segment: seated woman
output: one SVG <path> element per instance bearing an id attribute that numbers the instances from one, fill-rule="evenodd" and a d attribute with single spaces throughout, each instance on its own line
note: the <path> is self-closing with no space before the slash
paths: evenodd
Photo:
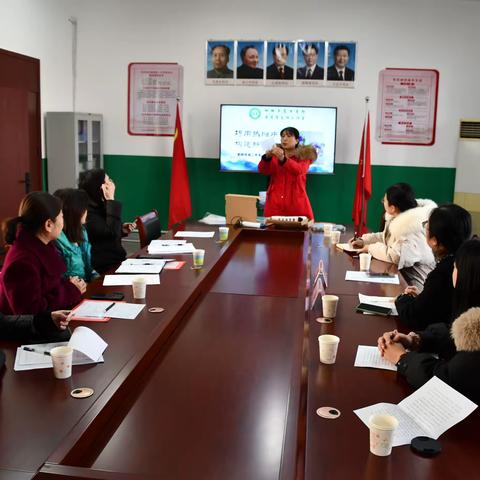
<path id="1" fill-rule="evenodd" d="M 55 191 L 54 195 L 62 201 L 62 208 L 64 223 L 63 230 L 56 241 L 56 246 L 64 260 L 67 268 L 65 276 L 81 278 L 88 283 L 99 276 L 97 272 L 93 270 L 91 263 L 91 246 L 89 241 L 87 232 L 84 226 L 86 221 L 89 199 L 87 193 L 81 190 L 67 188 Z"/>
<path id="2" fill-rule="evenodd" d="M 367 252 L 377 259 L 397 265 L 408 284 L 416 286 L 420 291 L 429 272 L 433 269 L 435 264 L 433 254 L 427 243 L 423 226 L 423 222 L 427 221 L 431 211 L 437 206 L 433 201 L 420 199 L 416 200 L 412 188 L 407 183 L 399 183 L 387 188 L 383 200 L 385 211 L 385 227 L 383 232 L 364 234 L 361 238 L 351 240 L 352 246 L 361 249 L 360 252 Z"/>
<path id="3" fill-rule="evenodd" d="M 47 312 L 43 314 L 31 315 L 4 315 L 0 312 L 0 340 L 18 341 L 28 343 L 42 343 L 49 342 L 68 341 L 70 337 L 70 333 L 67 328 L 69 321 L 69 311 L 61 310 L 63 311 Z"/>
<path id="4" fill-rule="evenodd" d="M 264 215 L 268 217 L 276 215 L 287 216 L 306 216 L 313 221 L 313 211 L 306 190 L 306 175 L 311 163 L 316 160 L 317 154 L 314 146 L 299 146 L 300 133 L 296 128 L 286 127 L 280 133 L 282 143 L 265 152 L 258 166 L 258 172 L 271 176 L 264 211 Z"/>
<path id="5" fill-rule="evenodd" d="M 455 290 L 454 313 L 456 319 L 450 327 L 445 323 L 432 324 L 425 331 L 417 333 L 412 332 L 407 335 L 395 331 L 386 333 L 378 339 L 378 347 L 383 357 L 396 365 L 400 374 L 404 375 L 409 383 L 417 389 L 435 375 L 476 403 L 480 402 L 480 380 L 477 375 L 480 368 L 480 307 L 480 255 L 480 242 L 477 238 L 465 242 L 459 249 L 456 255 L 452 279 Z"/>
<path id="6" fill-rule="evenodd" d="M 64 278 L 65 265 L 54 245 L 63 228 L 63 218 L 60 200 L 45 192 L 32 192 L 22 200 L 19 211 L 19 216 L 5 222 L 4 235 L 6 242 L 12 245 L 8 251 L 0 277 L 0 312 L 7 314 L 38 314 L 72 307 L 78 303 L 85 290 L 85 282 L 79 278 Z"/>
<path id="7" fill-rule="evenodd" d="M 413 286 L 407 287 L 404 294 L 397 297 L 395 303 L 401 322 L 412 329 L 422 329 L 433 323 L 452 323 L 452 306 L 454 290 L 451 279 L 454 266 L 454 256 L 461 244 L 470 238 L 472 225 L 470 213 L 460 206 L 453 204 L 448 204 L 435 208 L 432 212 L 426 225 L 426 239 L 437 261 L 435 269 L 430 272 L 426 278 L 423 291 L 419 292 L 417 288 Z"/>
<path id="8" fill-rule="evenodd" d="M 87 192 L 89 199 L 87 218 L 85 226 L 92 246 L 92 264 L 95 270 L 103 274 L 109 269 L 123 261 L 126 257 L 126 253 L 121 244 L 121 238 L 135 228 L 133 224 L 122 224 L 121 218 L 122 204 L 114 199 L 115 189 L 115 184 L 108 176 L 103 169 L 93 169 L 80 174 L 79 188 Z"/>

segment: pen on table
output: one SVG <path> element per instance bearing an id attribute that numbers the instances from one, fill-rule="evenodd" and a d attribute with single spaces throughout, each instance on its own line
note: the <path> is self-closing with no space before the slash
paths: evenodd
<path id="1" fill-rule="evenodd" d="M 37 353 L 45 355 L 50 356 L 50 352 L 45 350 L 41 350 L 35 349 L 31 347 L 23 347 L 21 348 L 25 351 Z"/>
<path id="2" fill-rule="evenodd" d="M 111 308 L 115 306 L 116 303 L 114 301 L 113 303 L 109 305 L 109 306 L 105 308 L 105 312 L 106 312 L 111 309 Z"/>

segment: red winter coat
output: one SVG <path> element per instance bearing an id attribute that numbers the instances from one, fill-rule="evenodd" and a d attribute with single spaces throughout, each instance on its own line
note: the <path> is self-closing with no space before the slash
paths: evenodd
<path id="1" fill-rule="evenodd" d="M 66 271 L 66 267 L 52 241 L 47 246 L 35 236 L 20 227 L 15 241 L 7 253 L 0 277 L 0 312 L 7 314 L 37 314 L 62 309 L 67 309 L 77 304 L 81 299 L 81 292 L 68 280 L 62 276 Z"/>
<path id="2" fill-rule="evenodd" d="M 316 153 L 313 147 L 301 147 L 296 151 L 296 156 L 288 158 L 282 165 L 274 155 L 269 160 L 264 154 L 258 166 L 258 171 L 271 177 L 264 210 L 264 215 L 268 217 L 276 215 L 287 216 L 306 216 L 312 220 L 314 219 L 312 208 L 306 190 L 306 175 L 311 163 L 316 157 Z"/>

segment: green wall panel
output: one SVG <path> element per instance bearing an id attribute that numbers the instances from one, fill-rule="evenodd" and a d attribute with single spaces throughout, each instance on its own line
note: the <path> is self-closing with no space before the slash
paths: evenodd
<path id="1" fill-rule="evenodd" d="M 157 157 L 116 155 L 104 155 L 105 169 L 114 180 L 117 186 L 117 198 L 124 203 L 124 219 L 128 220 L 155 207 L 159 212 L 163 225 L 167 225 L 171 167 L 171 158 Z M 193 218 L 199 218 L 208 212 L 224 215 L 224 194 L 229 193 L 256 194 L 267 187 L 267 177 L 254 173 L 219 172 L 219 159 L 199 158 L 189 158 L 188 165 L 192 202 Z M 440 203 L 453 201 L 455 168 L 398 167 L 394 166 L 372 166 L 373 194 L 368 206 L 368 224 L 370 228 L 377 229 L 383 209 L 380 202 L 387 187 L 397 182 L 406 182 L 411 184 L 419 198 L 430 198 Z M 343 164 L 336 164 L 334 175 L 308 175 L 307 188 L 317 222 L 324 220 L 347 224 L 351 222 L 351 213 L 357 165 Z"/>

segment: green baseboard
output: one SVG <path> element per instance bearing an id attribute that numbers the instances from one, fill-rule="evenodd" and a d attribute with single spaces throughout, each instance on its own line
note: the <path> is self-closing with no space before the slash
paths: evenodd
<path id="1" fill-rule="evenodd" d="M 104 155 L 105 169 L 117 184 L 117 198 L 123 202 L 124 219 L 129 220 L 142 213 L 154 208 L 158 210 L 163 225 L 167 225 L 171 168 L 171 158 L 160 157 L 117 155 Z M 267 187 L 267 178 L 256 173 L 219 172 L 219 159 L 203 158 L 189 158 L 187 162 L 190 182 L 193 218 L 200 218 L 207 212 L 224 215 L 224 197 L 226 193 L 256 194 Z M 371 229 L 377 229 L 383 209 L 380 202 L 387 187 L 398 182 L 405 182 L 412 185 L 418 198 L 430 198 L 438 203 L 453 202 L 455 174 L 455 168 L 402 167 L 398 166 L 372 166 L 373 195 L 368 205 L 367 223 Z M 317 221 L 330 221 L 346 224 L 351 224 L 351 214 L 357 166 L 349 164 L 336 164 L 334 175 L 309 175 L 307 181 L 307 189 Z"/>

